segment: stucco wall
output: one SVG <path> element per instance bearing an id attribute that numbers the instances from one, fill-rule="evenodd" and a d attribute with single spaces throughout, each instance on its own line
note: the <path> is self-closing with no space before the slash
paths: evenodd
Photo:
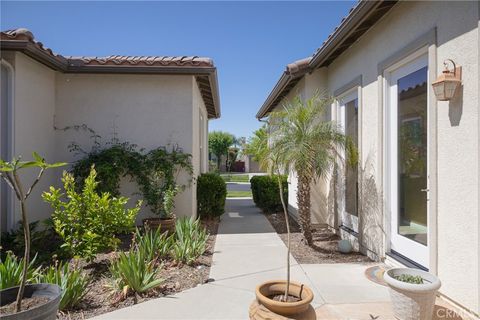
<path id="1" fill-rule="evenodd" d="M 13 156 L 22 156 L 23 161 L 32 159 L 32 152 L 36 151 L 49 162 L 56 162 L 53 121 L 55 108 L 55 72 L 21 53 L 15 53 L 14 58 L 9 61 L 14 68 L 14 122 L 13 127 L 14 133 Z M 47 218 L 51 211 L 49 205 L 43 202 L 41 198 L 41 193 L 54 183 L 56 174 L 60 169 L 53 169 L 46 172 L 40 182 L 30 196 L 27 205 L 28 215 L 30 222 Z M 38 174 L 38 169 L 25 169 L 21 175 L 24 188 L 28 188 Z M 19 204 L 15 201 L 16 204 L 14 222 L 21 220 Z"/>
<path id="2" fill-rule="evenodd" d="M 208 171 L 208 124 L 207 111 L 196 81 L 192 81 L 193 102 L 192 107 L 193 108 L 192 113 L 193 145 L 192 152 L 193 159 L 194 177 L 199 177 L 197 176 Z M 196 203 L 197 199 L 196 194 L 196 179 L 193 180 L 192 187 L 192 197 L 194 205 L 193 212 L 194 216 L 196 216 Z"/>
<path id="3" fill-rule="evenodd" d="M 56 81 L 56 109 L 55 126 L 60 129 L 68 126 L 85 124 L 102 137 L 102 144 L 110 141 L 115 134 L 120 141 L 127 141 L 147 150 L 162 146 L 169 146 L 178 145 L 184 152 L 192 153 L 192 137 L 193 133 L 192 122 L 192 84 L 193 76 L 159 75 L 100 75 L 78 74 L 57 74 Z M 71 162 L 76 159 L 75 155 L 66 149 L 73 140 L 89 151 L 93 142 L 86 132 L 65 131 L 57 130 L 56 135 L 57 150 L 56 155 L 58 160 Z M 179 216 L 188 216 L 195 215 L 196 208 L 193 189 L 190 187 L 177 197 L 175 213 Z M 123 195 L 131 197 L 131 204 L 142 196 L 133 194 L 138 192 L 135 184 L 124 179 L 121 190 Z M 150 210 L 144 205 L 137 219 L 138 224 L 144 218 L 150 215 Z M 185 181 L 186 177 L 180 179 Z"/>
<path id="4" fill-rule="evenodd" d="M 313 87 L 327 88 L 331 94 L 357 77 L 362 76 L 362 87 L 360 91 L 360 144 L 362 212 L 360 226 L 360 239 L 363 249 L 377 254 L 380 259 L 388 248 L 389 214 L 384 207 L 384 161 L 383 88 L 381 72 L 379 77 L 378 65 L 402 50 L 407 45 L 432 30 L 436 29 L 436 43 L 429 53 L 429 68 L 434 68 L 433 74 L 438 75 L 443 69 L 443 61 L 448 58 L 452 59 L 463 68 L 463 85 L 454 101 L 433 103 L 433 120 L 429 133 L 437 142 L 431 149 L 433 157 L 429 164 L 433 170 L 431 179 L 434 183 L 430 186 L 430 270 L 438 274 L 443 283 L 441 292 L 464 307 L 479 313 L 479 204 L 479 93 L 479 2 L 404 2 L 398 4 L 379 22 L 328 67 L 327 76 L 315 78 L 308 74 L 294 89 L 288 98 L 295 92 L 306 93 L 307 99 Z M 327 190 L 318 185 L 313 194 L 313 203 L 320 202 Z M 296 208 L 295 193 L 291 192 L 289 196 L 290 204 Z M 323 215 L 313 210 L 313 220 L 323 219 Z M 291 188 L 295 191 L 295 178 L 291 175 Z M 329 217 L 323 221 L 332 225 Z"/>

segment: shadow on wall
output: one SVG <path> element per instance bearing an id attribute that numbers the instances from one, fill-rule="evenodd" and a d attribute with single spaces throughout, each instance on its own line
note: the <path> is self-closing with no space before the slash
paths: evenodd
<path id="1" fill-rule="evenodd" d="M 453 99 L 449 101 L 449 111 L 448 113 L 450 121 L 451 126 L 459 126 L 463 111 L 463 90 L 464 88 L 462 84 L 457 90 L 457 91 Z"/>
<path id="2" fill-rule="evenodd" d="M 372 160 L 374 158 L 370 152 L 365 162 L 364 166 L 359 168 L 359 212 L 358 227 L 359 233 L 358 237 L 360 252 L 375 260 L 379 260 L 384 251 L 384 237 L 385 233 L 384 226 L 384 215 L 382 209 L 383 196 L 377 185 L 375 177 L 375 166 Z M 340 220 L 340 214 L 339 210 L 342 210 L 342 202 L 345 197 L 345 180 L 339 178 L 343 169 L 336 167 L 335 172 L 330 180 L 330 186 L 327 199 L 328 207 L 328 214 L 327 221 L 330 226 L 337 229 L 343 224 Z"/>
<path id="3" fill-rule="evenodd" d="M 359 239 L 361 252 L 375 260 L 379 260 L 385 250 L 384 245 L 385 229 L 384 220 L 384 214 L 382 209 L 383 197 L 382 191 L 378 189 L 375 177 L 375 167 L 372 158 L 372 152 L 367 157 L 364 166 L 360 168 L 360 202 L 361 212 L 359 216 Z"/>

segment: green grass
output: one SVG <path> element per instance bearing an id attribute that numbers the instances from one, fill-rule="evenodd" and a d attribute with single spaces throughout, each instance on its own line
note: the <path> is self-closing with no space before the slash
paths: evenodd
<path id="1" fill-rule="evenodd" d="M 249 182 L 249 178 L 248 174 L 225 174 L 221 175 L 225 182 Z"/>
<path id="2" fill-rule="evenodd" d="M 228 191 L 227 193 L 227 197 L 252 197 L 252 195 L 251 191 Z"/>

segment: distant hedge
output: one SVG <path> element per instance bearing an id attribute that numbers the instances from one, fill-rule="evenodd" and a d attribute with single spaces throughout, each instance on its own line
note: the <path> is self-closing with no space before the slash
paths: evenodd
<path id="1" fill-rule="evenodd" d="M 250 179 L 253 198 L 254 203 L 265 213 L 273 213 L 278 212 L 283 210 L 279 192 L 277 176 L 276 175 L 272 176 L 266 175 L 264 176 L 254 176 Z M 283 175 L 279 177 L 281 177 L 283 189 L 283 193 L 284 199 L 287 204 L 288 201 L 288 189 L 287 176 Z"/>
<path id="2" fill-rule="evenodd" d="M 224 212 L 225 203 L 227 192 L 226 183 L 219 174 L 213 173 L 206 173 L 199 176 L 197 182 L 197 209 L 199 217 L 214 217 L 222 215 Z"/>

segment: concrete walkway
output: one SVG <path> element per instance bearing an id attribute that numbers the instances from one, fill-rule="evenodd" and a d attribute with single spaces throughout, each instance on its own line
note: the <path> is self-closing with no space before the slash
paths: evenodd
<path id="1" fill-rule="evenodd" d="M 222 218 L 217 235 L 210 276 L 216 281 L 198 286 L 175 295 L 156 299 L 99 316 L 94 319 L 248 319 L 248 307 L 255 298 L 254 289 L 259 283 L 273 279 L 286 279 L 286 247 L 267 220 L 254 205 L 251 199 L 228 199 L 226 212 Z M 308 285 L 314 292 L 315 298 L 312 304 L 318 310 L 317 314 L 330 315 L 336 311 L 331 309 L 332 305 L 366 304 L 367 309 L 378 308 L 377 304 L 385 305 L 389 298 L 386 288 L 369 281 L 363 275 L 366 265 L 340 264 L 301 265 L 292 257 L 291 279 Z"/>

